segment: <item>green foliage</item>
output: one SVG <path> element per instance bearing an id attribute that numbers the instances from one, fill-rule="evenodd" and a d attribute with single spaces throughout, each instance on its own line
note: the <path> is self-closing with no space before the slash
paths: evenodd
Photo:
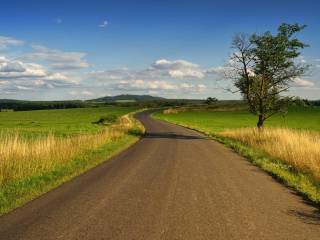
<path id="1" fill-rule="evenodd" d="M 112 115 L 111 114 L 104 116 L 100 117 L 100 119 L 96 122 L 94 123 L 105 125 L 109 125 L 117 122 L 118 118 L 118 116 L 116 115 Z"/>
<path id="2" fill-rule="evenodd" d="M 50 109 L 60 109 L 75 108 L 79 108 L 90 107 L 90 105 L 83 101 L 78 100 L 66 101 L 30 101 L 16 100 L 4 99 L 0 99 L 0 109 L 11 109 L 17 111 L 39 110 Z"/>
<path id="3" fill-rule="evenodd" d="M 214 97 L 208 97 L 205 102 L 205 104 L 210 105 L 218 101 L 218 99 Z"/>
<path id="4" fill-rule="evenodd" d="M 309 105 L 316 106 L 320 106 L 320 100 L 315 100 L 313 101 L 307 101 L 311 104 Z"/>
<path id="5" fill-rule="evenodd" d="M 289 89 L 291 81 L 295 78 L 302 75 L 308 67 L 296 63 L 295 59 L 300 55 L 300 50 L 308 46 L 293 36 L 305 28 L 305 25 L 293 24 L 283 24 L 278 27 L 278 33 L 274 36 L 271 32 L 267 32 L 261 35 L 254 34 L 248 38 L 243 35 L 239 35 L 234 38 L 233 47 L 236 51 L 231 59 L 234 64 L 233 67 L 235 81 L 234 85 L 240 92 L 248 103 L 251 112 L 259 116 L 258 127 L 262 127 L 265 120 L 278 112 L 286 109 L 290 101 L 288 97 L 284 98 L 281 94 Z"/>
<path id="6" fill-rule="evenodd" d="M 312 104 L 309 100 L 305 99 L 302 99 L 298 97 L 294 97 L 293 99 L 292 97 L 291 104 L 294 106 L 301 106 L 305 107 L 307 106 L 311 106 Z"/>

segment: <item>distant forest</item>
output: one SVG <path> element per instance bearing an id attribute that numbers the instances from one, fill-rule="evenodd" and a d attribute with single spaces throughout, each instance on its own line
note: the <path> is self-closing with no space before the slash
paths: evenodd
<path id="1" fill-rule="evenodd" d="M 1 111 L 7 111 L 12 110 L 17 111 L 34 110 L 55 109 L 76 108 L 86 107 L 86 103 L 82 101 L 30 101 L 14 100 L 0 99 L 0 107 Z"/>
<path id="2" fill-rule="evenodd" d="M 126 106 L 137 106 L 143 108 L 169 107 L 178 106 L 191 105 L 222 104 L 240 104 L 244 102 L 241 100 L 222 100 L 215 103 L 210 103 L 206 100 L 188 99 L 174 99 L 156 98 L 152 97 L 148 98 L 144 96 L 140 98 L 135 95 L 131 95 L 135 97 L 129 101 L 119 101 L 119 96 L 95 99 L 91 100 L 83 101 L 79 100 L 59 101 L 28 101 L 20 100 L 0 99 L 0 111 L 23 111 L 34 110 L 57 109 L 78 108 L 93 107 L 97 107 L 109 105 Z M 304 99 L 299 101 L 295 100 L 295 105 L 312 106 L 320 106 L 320 100 L 308 100 Z M 126 99 L 130 100 L 130 95 L 125 95 Z M 122 100 L 124 95 L 120 95 Z"/>

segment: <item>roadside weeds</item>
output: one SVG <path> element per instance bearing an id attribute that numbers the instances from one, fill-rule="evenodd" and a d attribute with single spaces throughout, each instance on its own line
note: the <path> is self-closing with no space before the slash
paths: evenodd
<path id="1" fill-rule="evenodd" d="M 61 158 L 63 161 L 53 164 L 50 161 L 54 159 L 55 155 L 49 159 L 49 164 L 47 159 L 41 163 L 41 157 L 50 156 L 45 150 L 43 155 L 40 154 L 39 161 L 34 162 L 37 169 L 36 171 L 32 170 L 15 176 L 0 183 L 0 215 L 8 212 L 57 187 L 63 183 L 68 181 L 75 177 L 104 162 L 133 144 L 139 140 L 144 131 L 143 125 L 137 120 L 133 118 L 134 112 L 121 117 L 118 123 L 112 126 L 112 131 L 108 130 L 97 134 L 88 135 L 75 140 L 73 140 L 80 144 L 75 146 L 82 146 L 89 141 L 95 141 L 87 147 L 81 148 L 81 152 L 74 151 L 72 155 L 68 154 Z M 71 145 L 61 146 L 64 149 L 71 146 Z M 70 141 L 63 138 L 61 141 Z M 93 140 L 98 137 L 98 140 Z M 73 145 L 75 143 L 71 141 Z"/>
<path id="2" fill-rule="evenodd" d="M 273 157 L 265 151 L 248 145 L 240 141 L 229 137 L 225 137 L 219 134 L 214 133 L 210 133 L 202 129 L 196 128 L 190 125 L 173 122 L 172 123 L 197 131 L 206 135 L 230 148 L 244 157 L 256 166 L 262 169 L 269 174 L 279 182 L 294 190 L 305 199 L 309 201 L 318 207 L 320 206 L 320 186 L 319 182 L 315 179 L 314 175 L 309 172 L 305 172 L 297 170 L 296 168 L 286 163 L 278 158 Z"/>

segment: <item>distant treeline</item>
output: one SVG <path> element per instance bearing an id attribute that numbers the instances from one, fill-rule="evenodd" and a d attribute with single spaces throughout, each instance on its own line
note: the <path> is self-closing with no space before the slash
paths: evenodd
<path id="1" fill-rule="evenodd" d="M 10 110 L 19 111 L 35 110 L 54 109 L 78 108 L 86 107 L 88 104 L 82 101 L 30 101 L 12 100 L 2 99 L 4 100 L 0 100 L 0 107 L 1 111 L 6 111 Z"/>
<path id="2" fill-rule="evenodd" d="M 127 107 L 134 106 L 142 108 L 158 108 L 165 107 L 180 106 L 196 104 L 200 104 L 204 103 L 204 100 L 199 100 L 169 99 L 158 100 L 140 101 L 116 102 L 118 101 L 110 102 L 96 102 L 91 100 L 89 101 L 82 101 L 78 100 L 72 101 L 30 101 L 14 100 L 0 99 L 0 111 L 24 111 L 35 110 L 56 109 L 79 108 L 91 107 L 95 107 L 110 106 L 110 105 Z"/>
<path id="3" fill-rule="evenodd" d="M 304 99 L 297 97 L 296 97 L 292 99 L 292 103 L 293 105 L 302 106 L 320 106 L 320 100 L 312 100 Z"/>
<path id="4" fill-rule="evenodd" d="M 316 106 L 320 106 L 320 100 L 312 100 L 314 101 L 309 101 L 310 103 L 310 105 Z"/>
<path id="5" fill-rule="evenodd" d="M 194 106 L 205 105 L 220 106 L 225 105 L 232 106 L 234 105 L 237 106 L 245 103 L 241 100 L 217 100 L 213 102 L 208 102 L 207 100 L 203 100 L 179 99 L 161 99 L 145 101 L 146 100 L 138 101 L 118 102 L 116 101 L 112 102 L 92 101 L 94 100 L 86 101 L 77 100 L 67 101 L 30 101 L 16 100 L 0 99 L 0 111 L 25 111 L 34 110 L 57 109 L 77 108 L 94 107 L 98 107 L 114 105 L 119 106 L 127 107 L 134 106 L 142 108 L 159 108 L 181 106 Z M 309 100 L 296 98 L 294 101 L 294 105 L 305 106 L 320 106 L 320 100 Z"/>

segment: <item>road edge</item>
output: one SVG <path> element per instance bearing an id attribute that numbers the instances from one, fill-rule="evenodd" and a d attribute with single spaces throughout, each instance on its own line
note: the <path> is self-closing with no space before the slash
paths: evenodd
<path id="1" fill-rule="evenodd" d="M 293 169 L 279 160 L 270 156 L 262 151 L 245 145 L 240 142 L 239 141 L 220 136 L 216 134 L 209 133 L 188 125 L 168 121 L 160 118 L 156 118 L 153 114 L 149 115 L 154 119 L 166 122 L 192 130 L 202 134 L 226 146 L 233 151 L 243 157 L 252 164 L 260 168 L 266 173 L 272 177 L 279 183 L 296 192 L 300 196 L 309 204 L 320 209 L 320 186 L 314 183 L 314 181 L 310 178 L 308 174 L 298 172 Z"/>
<path id="2" fill-rule="evenodd" d="M 128 114 L 129 118 L 134 122 L 134 130 L 130 132 L 130 131 L 115 142 L 108 142 L 104 144 L 96 149 L 83 153 L 84 154 L 73 159 L 67 164 L 51 170 L 38 176 L 32 176 L 28 179 L 22 179 L 6 186 L 0 190 L 0 203 L 3 202 L 0 206 L 0 217 L 1 217 L 39 198 L 45 194 L 80 176 L 106 162 L 111 160 L 134 145 L 141 140 L 145 133 L 145 129 L 143 125 L 135 116 L 135 114 L 141 111 L 137 111 Z M 5 192 L 12 192 L 14 187 L 19 187 L 21 188 L 25 185 L 31 185 L 28 188 L 22 189 L 17 198 L 6 199 Z M 141 130 L 141 134 L 137 133 Z"/>

